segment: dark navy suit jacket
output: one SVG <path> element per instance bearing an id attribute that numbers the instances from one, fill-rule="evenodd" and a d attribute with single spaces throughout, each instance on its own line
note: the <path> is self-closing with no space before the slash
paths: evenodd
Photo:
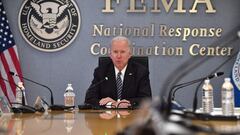
<path id="1" fill-rule="evenodd" d="M 148 69 L 144 66 L 140 64 L 135 62 L 130 59 L 124 76 L 123 86 L 122 93 L 122 99 L 125 99 L 130 101 L 132 105 L 138 105 L 141 101 L 142 99 L 147 98 L 151 98 L 152 94 L 151 95 L 151 90 L 149 77 L 149 73 Z M 93 105 L 99 105 L 99 101 L 103 98 L 109 97 L 115 100 L 117 100 L 117 92 L 116 79 L 114 67 L 114 66 L 111 60 L 110 62 L 103 65 L 101 65 L 95 69 L 94 74 L 94 78 L 91 85 L 90 86 L 86 93 L 85 99 L 85 103 Z M 94 85 L 107 77 L 109 79 L 104 81 L 98 85 Z"/>

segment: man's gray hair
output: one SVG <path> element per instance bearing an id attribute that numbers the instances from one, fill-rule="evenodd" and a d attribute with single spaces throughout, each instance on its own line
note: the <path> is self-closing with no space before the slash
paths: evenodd
<path id="1" fill-rule="evenodd" d="M 115 37 L 111 40 L 111 45 L 112 43 L 112 42 L 122 40 L 127 41 L 129 47 L 131 48 L 131 44 L 130 40 L 126 37 L 122 36 L 117 36 Z"/>

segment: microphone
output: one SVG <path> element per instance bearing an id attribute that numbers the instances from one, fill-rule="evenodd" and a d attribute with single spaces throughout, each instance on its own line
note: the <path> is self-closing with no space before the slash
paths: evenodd
<path id="1" fill-rule="evenodd" d="M 11 109 L 13 112 L 14 113 L 35 113 L 36 111 L 36 109 L 32 107 L 25 104 L 25 96 L 21 87 L 20 87 L 16 84 L 13 82 L 8 81 L 8 80 L 1 77 L 1 79 L 9 83 L 9 84 L 13 84 L 14 85 L 21 90 L 22 98 L 22 104 L 21 105 L 23 106 L 15 107 L 11 107 Z M 13 104 L 19 104 L 17 103 L 10 103 Z"/>
<path id="2" fill-rule="evenodd" d="M 98 107 L 91 105 L 93 104 L 85 103 L 82 105 L 78 105 L 78 107 L 80 110 L 91 109 L 99 109 L 102 107 Z M 104 82 L 105 81 L 109 80 L 110 79 L 106 76 L 105 75 L 104 79 L 103 79 L 96 83 L 90 86 L 87 90 L 87 91 L 98 86 Z"/>
<path id="3" fill-rule="evenodd" d="M 217 77 L 218 77 L 224 74 L 224 72 L 218 72 L 211 75 L 210 75 L 205 79 L 211 79 Z"/>
<path id="4" fill-rule="evenodd" d="M 88 90 L 96 87 L 105 81 L 109 80 L 108 79 L 108 77 L 104 77 L 104 79 L 103 79 L 89 87 Z"/>
<path id="5" fill-rule="evenodd" d="M 165 115 L 167 114 L 165 107 L 166 109 L 168 105 L 168 100 L 167 102 L 169 92 L 174 85 L 178 83 L 181 79 L 190 73 L 192 73 L 190 71 L 194 70 L 200 66 L 203 62 L 205 63 L 210 60 L 216 57 L 199 57 L 195 58 L 192 57 L 183 63 L 178 66 L 166 79 L 162 86 L 160 94 L 160 97 L 162 97 L 160 100 L 159 107 L 162 108 L 158 111 L 162 114 Z M 236 56 L 234 55 L 238 53 L 239 48 L 238 44 L 233 44 L 238 41 L 239 41 L 240 37 L 239 31 L 240 25 L 234 28 L 224 36 L 220 39 L 213 42 L 209 47 L 224 46 L 233 47 L 232 55 L 228 57 L 231 57 Z M 220 67 L 219 65 L 218 69 Z M 217 71 L 219 70 L 214 70 Z M 166 118 L 168 117 L 163 117 Z"/>
<path id="6" fill-rule="evenodd" d="M 26 78 L 22 76 L 20 76 L 15 73 L 11 71 L 9 73 L 13 76 L 17 76 L 21 78 L 23 78 L 23 79 L 36 84 L 46 88 L 50 91 L 51 97 L 51 103 L 53 106 L 54 103 L 52 90 L 48 87 L 47 86 L 34 81 L 30 79 Z"/>
<path id="7" fill-rule="evenodd" d="M 73 108 L 73 106 L 69 106 L 59 105 L 55 105 L 54 102 L 53 93 L 51 89 L 47 86 L 32 80 L 24 77 L 23 76 L 19 76 L 19 75 L 11 71 L 9 73 L 13 76 L 17 76 L 23 79 L 38 85 L 48 89 L 50 93 L 51 102 L 51 106 L 48 107 L 52 110 L 61 110 Z"/>
<path id="8" fill-rule="evenodd" d="M 197 94 L 200 86 L 204 81 L 203 79 L 199 84 L 196 90 L 195 91 L 193 101 L 193 111 L 192 112 L 194 113 L 196 111 L 198 102 L 198 98 Z M 214 73 L 216 74 L 212 75 L 212 78 L 209 77 L 208 79 L 212 79 L 213 78 L 218 77 L 224 74 L 224 72 L 217 72 L 219 73 Z"/>
<path id="9" fill-rule="evenodd" d="M 173 92 L 171 99 L 174 100 L 175 99 L 175 95 L 178 90 L 189 85 L 194 84 L 198 82 L 203 81 L 206 79 L 211 79 L 217 77 L 218 77 L 224 74 L 224 72 L 219 72 L 212 74 L 207 76 L 207 77 L 200 78 L 189 82 L 183 83 L 173 86 L 172 90 L 173 89 L 175 89 Z"/>
<path id="10" fill-rule="evenodd" d="M 218 72 L 213 74 L 212 74 L 205 77 L 200 78 L 195 80 L 183 83 L 176 85 L 173 86 L 170 90 L 168 97 L 168 103 L 167 103 L 168 105 L 166 109 L 167 109 L 167 114 L 171 114 L 170 113 L 172 106 L 172 99 L 173 101 L 175 97 L 175 93 L 180 89 L 196 83 L 203 81 L 206 79 L 210 79 L 220 76 L 224 74 L 224 72 Z"/>
<path id="11" fill-rule="evenodd" d="M 198 86 L 197 86 L 195 91 L 193 103 L 193 107 L 191 108 L 193 108 L 193 112 L 195 112 L 197 108 L 198 101 L 197 94 L 200 87 L 203 82 L 204 81 L 200 82 Z M 218 70 L 222 67 L 232 59 L 238 54 L 238 51 L 236 52 L 232 55 L 226 60 L 218 66 L 217 65 L 217 69 L 216 67 L 212 72 L 214 72 Z M 238 31 L 238 38 L 240 38 L 240 31 Z"/>

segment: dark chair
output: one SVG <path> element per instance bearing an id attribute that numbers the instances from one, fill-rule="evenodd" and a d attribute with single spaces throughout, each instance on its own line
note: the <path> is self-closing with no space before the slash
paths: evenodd
<path id="1" fill-rule="evenodd" d="M 148 57 L 140 56 L 133 56 L 129 59 L 132 61 L 134 61 L 138 63 L 143 65 L 144 66 L 148 69 L 149 69 Z M 99 57 L 98 65 L 99 63 L 99 65 L 106 64 L 110 62 L 111 62 L 111 58 L 109 57 Z"/>

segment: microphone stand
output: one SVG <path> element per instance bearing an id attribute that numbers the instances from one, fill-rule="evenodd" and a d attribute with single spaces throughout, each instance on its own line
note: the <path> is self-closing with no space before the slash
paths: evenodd
<path id="1" fill-rule="evenodd" d="M 88 88 L 88 90 L 94 88 L 99 85 L 105 81 L 109 80 L 108 79 L 108 77 L 105 77 L 105 78 L 98 82 L 92 85 Z"/>
<path id="2" fill-rule="evenodd" d="M 193 109 L 193 113 L 195 113 L 197 108 L 198 102 L 198 96 L 197 95 L 200 88 L 200 87 L 204 81 L 205 80 L 201 81 L 197 87 L 196 88 L 194 95 L 193 106 L 192 107 Z M 237 52 L 236 52 L 232 55 L 220 65 L 215 69 L 210 73 L 212 73 L 216 72 L 218 70 L 227 63 L 239 53 Z"/>
<path id="3" fill-rule="evenodd" d="M 78 107 L 80 110 L 93 109 L 98 110 L 102 108 L 100 106 L 96 106 L 92 104 L 88 103 L 84 103 L 83 105 L 78 105 Z M 103 82 L 108 80 L 109 79 L 106 75 L 104 78 L 105 79 L 103 79 L 96 83 L 90 85 L 90 86 L 87 90 L 87 92 L 93 88 L 94 88 L 103 83 Z"/>
<path id="4" fill-rule="evenodd" d="M 200 81 L 204 80 L 210 76 L 206 76 L 208 77 L 204 77 L 191 81 L 176 85 L 171 88 L 168 96 L 168 100 L 167 104 L 168 104 L 166 109 L 166 113 L 168 113 L 165 115 L 169 115 L 171 111 L 172 105 L 172 100 L 174 99 L 175 95 L 175 93 L 177 90 L 182 88 L 196 83 Z"/>
<path id="5" fill-rule="evenodd" d="M 192 84 L 194 84 L 200 81 L 200 82 L 197 87 L 194 94 L 193 103 L 193 110 L 191 111 L 184 112 L 189 114 L 186 114 L 191 117 L 193 117 L 195 114 L 197 108 L 198 98 L 197 94 L 200 87 L 206 78 L 207 79 L 211 79 L 215 77 L 217 77 L 223 74 L 219 74 L 215 76 L 211 75 L 207 77 L 203 78 L 197 79 L 191 82 L 188 82 L 181 84 L 173 86 L 173 87 L 170 91 L 170 93 L 168 99 L 168 104 L 169 108 L 166 108 L 170 110 L 167 110 L 167 114 L 170 114 L 172 106 L 172 100 L 176 99 L 175 98 L 175 94 L 177 91 L 177 90 Z M 210 73 L 212 74 L 218 70 L 224 65 L 228 62 L 238 54 L 238 52 L 236 52 L 232 55 L 219 66 Z"/>
<path id="6" fill-rule="evenodd" d="M 30 106 L 26 105 L 25 100 L 25 96 L 23 91 L 21 87 L 20 87 L 16 84 L 13 82 L 8 81 L 8 80 L 1 77 L 1 79 L 9 83 L 9 84 L 13 84 L 18 88 L 21 90 L 22 98 L 22 103 L 14 103 L 16 102 L 10 104 L 18 104 L 22 105 L 18 107 L 13 107 L 12 105 L 11 109 L 13 112 L 14 113 L 35 113 L 36 111 L 36 109 Z"/>
<path id="7" fill-rule="evenodd" d="M 16 74 L 15 73 L 10 71 L 9 73 L 14 76 L 19 76 L 17 77 L 23 78 L 23 79 L 33 83 L 41 86 L 48 89 L 50 93 L 51 101 L 51 106 L 49 106 L 49 109 L 52 110 L 61 110 L 70 109 L 74 107 L 75 106 L 69 106 L 59 105 L 55 105 L 54 103 L 53 94 L 51 89 L 45 85 L 39 83 L 30 79 L 26 78 L 22 76 L 20 76 Z"/>
<path id="8" fill-rule="evenodd" d="M 178 90 L 185 87 L 189 86 L 196 83 L 201 82 L 200 84 L 206 79 L 211 79 L 215 77 L 218 77 L 224 74 L 223 72 L 217 72 L 217 73 L 209 75 L 205 77 L 204 77 L 191 81 L 177 85 L 173 86 L 173 87 L 170 91 L 168 98 L 168 101 L 167 114 L 170 114 L 171 113 L 172 105 L 172 101 L 174 100 L 175 96 L 175 94 L 177 91 Z"/>
<path id="9" fill-rule="evenodd" d="M 166 99 L 166 97 L 165 97 L 168 91 L 171 90 L 171 86 L 174 86 L 180 80 L 185 76 L 190 73 L 189 71 L 193 70 L 203 63 L 209 60 L 214 57 L 198 57 L 198 59 L 194 60 L 194 62 L 192 58 L 188 60 L 181 65 L 172 72 L 166 80 L 163 85 L 160 95 L 162 97 L 160 101 L 160 112 L 166 115 L 168 113 L 165 111 L 170 111 L 164 109 L 168 107 L 168 105 Z M 214 42 L 213 44 L 209 45 L 209 47 L 212 47 L 219 46 L 219 47 L 228 45 L 228 46 L 239 39 L 239 37 L 236 33 L 239 31 L 240 25 L 231 30 L 226 36 L 225 36 L 219 40 Z M 186 66 L 186 65 L 190 65 L 191 66 Z M 167 118 L 165 117 L 163 116 L 163 118 Z M 181 71 L 183 72 L 178 72 Z"/>
<path id="10" fill-rule="evenodd" d="M 168 95 L 172 97 L 171 98 L 173 101 L 175 99 L 175 95 L 178 90 L 189 85 L 194 84 L 198 82 L 208 78 L 209 77 L 202 77 L 204 78 L 200 78 L 193 81 L 188 82 L 181 84 L 180 84 L 173 86 L 173 87 L 170 91 L 171 94 L 172 92 L 171 96 L 170 94 Z"/>

